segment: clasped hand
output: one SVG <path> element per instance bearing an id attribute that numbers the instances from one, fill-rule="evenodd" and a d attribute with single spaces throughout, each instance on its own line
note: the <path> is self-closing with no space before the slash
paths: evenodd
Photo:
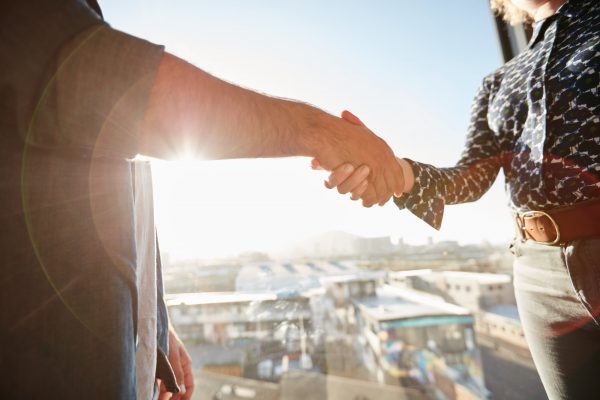
<path id="1" fill-rule="evenodd" d="M 405 188 L 405 182 L 403 170 L 390 147 L 380 138 L 367 128 L 360 119 L 348 111 L 344 111 L 341 115 L 344 132 L 340 134 L 333 134 L 334 140 L 327 145 L 323 151 L 313 159 L 311 165 L 313 169 L 324 169 L 332 171 L 324 185 L 330 189 L 336 188 L 340 194 L 351 193 L 351 200 L 357 200 L 362 199 L 363 206 L 370 207 L 376 204 L 383 205 L 394 195 L 398 197 L 402 194 Z M 339 138 L 336 142 L 335 138 Z"/>

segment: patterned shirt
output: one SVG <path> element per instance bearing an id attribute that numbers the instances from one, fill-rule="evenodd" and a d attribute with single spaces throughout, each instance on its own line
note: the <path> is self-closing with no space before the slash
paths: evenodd
<path id="1" fill-rule="evenodd" d="M 518 211 L 535 210 L 546 210 L 600 197 L 600 0 L 569 0 L 552 16 L 535 24 L 532 38 L 527 49 L 493 73 L 485 78 L 474 100 L 465 149 L 459 161 L 453 168 L 439 168 L 410 160 L 415 176 L 415 184 L 411 192 L 394 200 L 400 209 L 406 208 L 435 228 L 440 229 L 445 204 L 456 204 L 477 200 L 491 187 L 501 167 L 504 172 L 506 189 L 513 209 Z"/>

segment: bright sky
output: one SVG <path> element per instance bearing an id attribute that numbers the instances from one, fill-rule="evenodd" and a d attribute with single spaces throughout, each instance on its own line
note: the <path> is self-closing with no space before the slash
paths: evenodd
<path id="1" fill-rule="evenodd" d="M 431 1 L 388 0 L 375 2 L 339 0 L 249 1 L 100 0 L 105 19 L 116 28 L 166 46 L 167 50 L 224 79 L 272 95 L 303 100 L 335 114 L 346 108 L 355 113 L 376 133 L 388 142 L 397 155 L 441 166 L 451 166 L 462 151 L 472 98 L 483 77 L 501 64 L 487 0 Z M 295 159 L 176 162 L 154 164 L 156 214 L 162 248 L 174 258 L 208 257 L 232 255 L 248 250 L 273 251 L 305 237 L 333 230 L 340 230 L 360 235 L 403 237 L 407 243 L 421 243 L 431 237 L 435 240 L 457 240 L 464 243 L 483 241 L 504 242 L 511 238 L 512 228 L 500 179 L 483 199 L 473 204 L 447 207 L 441 232 L 437 232 L 406 211 L 400 212 L 391 202 L 382 207 L 367 209 L 323 187 L 324 174 L 310 171 L 308 158 Z"/>

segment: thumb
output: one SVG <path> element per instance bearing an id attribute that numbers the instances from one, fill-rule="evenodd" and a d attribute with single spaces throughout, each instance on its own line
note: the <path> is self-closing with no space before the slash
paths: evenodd
<path id="1" fill-rule="evenodd" d="M 362 126 L 366 126 L 360 119 L 349 111 L 348 110 L 344 110 L 341 114 L 341 118 L 352 124 Z"/>
<path id="2" fill-rule="evenodd" d="M 317 158 L 313 158 L 311 161 L 311 168 L 314 170 L 323 170 L 323 168 L 320 163 L 318 159 Z"/>
<path id="3" fill-rule="evenodd" d="M 163 391 L 162 391 L 164 388 L 164 386 L 161 387 L 161 392 L 159 393 L 158 400 L 169 400 L 172 398 L 173 394 L 169 392 Z"/>

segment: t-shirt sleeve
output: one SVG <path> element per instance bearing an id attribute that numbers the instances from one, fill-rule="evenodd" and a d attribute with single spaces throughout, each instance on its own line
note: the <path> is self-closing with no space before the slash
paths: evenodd
<path id="1" fill-rule="evenodd" d="M 26 134 L 26 143 L 35 146 L 77 152 L 83 156 L 118 158 L 130 158 L 139 153 L 139 140 L 144 114 L 155 76 L 164 48 L 146 41 L 113 29 L 104 23 L 85 30 L 64 45 L 51 68 L 34 109 L 30 125 Z"/>

